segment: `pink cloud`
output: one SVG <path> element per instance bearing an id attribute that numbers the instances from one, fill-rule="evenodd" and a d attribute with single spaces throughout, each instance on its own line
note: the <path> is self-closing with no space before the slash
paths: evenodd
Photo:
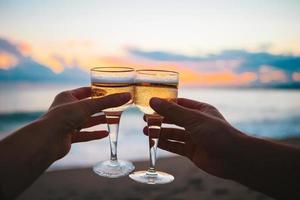
<path id="1" fill-rule="evenodd" d="M 288 80 L 288 78 L 286 74 L 283 70 L 277 69 L 275 69 L 271 66 L 264 65 L 260 67 L 259 72 L 259 80 L 263 83 L 269 83 L 274 81 L 279 82 L 287 82 Z"/>
<path id="2" fill-rule="evenodd" d="M 300 82 L 300 72 L 294 72 L 292 75 L 293 80 L 299 82 Z"/>

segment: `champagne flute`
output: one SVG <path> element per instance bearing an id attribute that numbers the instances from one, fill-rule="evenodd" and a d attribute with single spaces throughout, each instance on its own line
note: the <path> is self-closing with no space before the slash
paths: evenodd
<path id="1" fill-rule="evenodd" d="M 163 117 L 159 115 L 150 107 L 149 102 L 152 97 L 157 97 L 166 99 L 171 100 L 177 97 L 179 75 L 177 72 L 160 70 L 136 70 L 135 91 L 134 102 L 139 109 L 146 115 L 146 117 L 148 128 L 149 147 L 150 159 L 150 165 L 147 171 L 141 171 L 135 172 L 129 175 L 130 178 L 138 182 L 149 184 L 163 184 L 171 182 L 175 179 L 173 176 L 164 172 L 156 171 L 155 167 L 156 159 L 156 153 L 159 136 Z"/>
<path id="2" fill-rule="evenodd" d="M 129 107 L 130 107 L 133 102 L 132 99 L 124 105 L 118 107 L 110 108 L 103 110 L 106 117 L 109 132 L 110 152 L 110 160 L 104 161 L 98 163 L 93 167 L 93 171 L 99 175 L 110 178 L 116 178 L 128 175 L 129 173 L 133 171 L 135 167 L 131 162 L 122 160 L 118 160 L 117 155 L 117 144 L 119 128 L 119 124 L 122 112 Z M 134 96 L 134 83 L 135 71 L 133 68 L 123 67 L 96 67 L 91 69 L 92 98 L 100 98 L 104 96 L 116 93 L 120 93 L 127 92 L 131 93 L 132 97 Z"/>

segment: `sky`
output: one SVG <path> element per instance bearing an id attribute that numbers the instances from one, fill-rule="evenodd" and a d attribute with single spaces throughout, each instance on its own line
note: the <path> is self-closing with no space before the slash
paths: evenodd
<path id="1" fill-rule="evenodd" d="M 61 73 L 65 68 L 79 67 L 86 71 L 95 66 L 132 66 L 136 68 L 162 68 L 180 71 L 182 83 L 188 85 L 244 85 L 256 83 L 283 82 L 300 82 L 300 11 L 300 0 L 242 0 L 238 1 L 228 0 L 188 0 L 182 1 L 166 0 L 162 1 L 130 0 L 91 1 L 65 0 L 40 1 L 36 0 L 0 0 L 0 39 L 16 47 L 21 57 L 8 50 L 0 41 L 0 68 L 8 70 L 20 63 L 21 58 L 27 57 L 51 69 L 56 73 Z"/>

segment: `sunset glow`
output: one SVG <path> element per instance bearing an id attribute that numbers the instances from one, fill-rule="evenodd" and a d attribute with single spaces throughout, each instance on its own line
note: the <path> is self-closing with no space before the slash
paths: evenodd
<path id="1" fill-rule="evenodd" d="M 14 67 L 23 59 L 27 58 L 49 68 L 56 73 L 62 73 L 66 68 L 78 67 L 86 71 L 95 66 L 129 66 L 137 68 L 159 68 L 175 70 L 181 73 L 181 84 L 192 86 L 211 86 L 246 85 L 256 82 L 265 83 L 299 81 L 300 68 L 298 64 L 300 57 L 300 29 L 298 25 L 300 2 L 291 0 L 282 2 L 268 0 L 263 3 L 248 1 L 243 1 L 236 3 L 225 1 L 196 1 L 190 0 L 182 2 L 166 1 L 155 1 L 151 3 L 147 1 L 110 2 L 104 1 L 73 1 L 71 7 L 67 1 L 56 1 L 40 2 L 31 0 L 26 2 L 0 1 L 0 18 L 1 30 L 0 37 L 3 41 L 0 47 L 0 68 L 7 69 Z M 10 43 L 13 47 L 8 48 L 6 43 Z"/>
<path id="2" fill-rule="evenodd" d="M 17 63 L 18 62 L 16 57 L 12 55 L 5 52 L 0 52 L 0 68 L 5 69 L 7 69 L 11 67 L 12 66 L 16 65 Z"/>

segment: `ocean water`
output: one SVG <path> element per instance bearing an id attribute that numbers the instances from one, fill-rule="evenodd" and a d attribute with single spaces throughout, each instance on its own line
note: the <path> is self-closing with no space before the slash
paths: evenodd
<path id="1" fill-rule="evenodd" d="M 180 88 L 179 92 L 179 96 L 209 103 L 217 107 L 229 122 L 239 129 L 250 135 L 254 135 L 258 137 L 262 137 L 278 139 L 289 137 L 300 137 L 300 90 L 251 89 L 218 89 L 190 88 Z M 61 91 L 78 87 L 80 87 L 75 85 L 23 84 L 0 84 L 0 139 L 5 137 L 14 131 L 36 119 L 46 111 L 57 93 Z M 148 139 L 141 133 L 145 123 L 142 119 L 143 114 L 133 107 L 123 113 L 121 121 L 119 139 L 118 149 L 119 159 L 140 160 L 148 159 Z M 69 154 L 64 158 L 53 164 L 51 168 L 63 168 L 94 165 L 93 164 L 97 162 L 109 158 L 109 148 L 108 137 L 106 139 L 78 144 L 74 144 Z M 159 156 L 171 156 L 174 154 L 159 150 Z M 91 128 L 94 129 L 107 129 L 102 125 Z"/>

